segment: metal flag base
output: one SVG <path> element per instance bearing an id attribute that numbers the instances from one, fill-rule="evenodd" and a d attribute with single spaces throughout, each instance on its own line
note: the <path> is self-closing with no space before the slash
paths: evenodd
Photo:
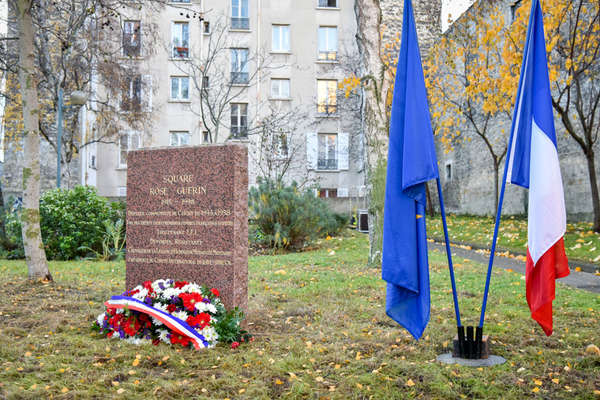
<path id="1" fill-rule="evenodd" d="M 490 355 L 485 359 L 466 359 L 457 357 L 453 357 L 452 353 L 445 353 L 447 354 L 442 354 L 437 357 L 437 361 L 447 364 L 457 364 L 465 366 L 474 367 L 488 367 L 505 363 L 507 361 L 503 357 L 494 355 Z"/>
<path id="2" fill-rule="evenodd" d="M 490 355 L 488 336 L 483 336 L 483 327 L 475 327 L 470 326 L 466 327 L 466 336 L 465 333 L 465 327 L 459 326 L 457 329 L 458 332 L 453 341 L 453 353 L 443 354 L 437 357 L 438 361 L 449 364 L 457 364 L 476 367 L 497 365 L 506 362 L 504 358 L 498 356 Z"/>

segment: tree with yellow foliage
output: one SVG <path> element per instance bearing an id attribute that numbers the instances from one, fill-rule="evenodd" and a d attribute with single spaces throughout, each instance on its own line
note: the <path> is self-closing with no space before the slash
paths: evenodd
<path id="1" fill-rule="evenodd" d="M 598 179 L 595 160 L 600 133 L 600 0 L 545 0 L 542 4 L 544 16 L 544 24 L 547 47 L 549 75 L 551 85 L 553 106 L 569 137 L 573 139 L 581 149 L 586 158 L 591 192 L 591 200 L 594 214 L 593 229 L 600 233 L 600 200 Z M 515 19 L 507 33 L 502 54 L 504 62 L 502 66 L 502 87 L 507 89 L 511 98 L 510 105 L 514 103 L 522 58 L 522 51 L 526 36 L 531 0 L 525 0 L 516 13 Z"/>
<path id="2" fill-rule="evenodd" d="M 424 64 L 425 76 L 435 134 L 447 152 L 452 151 L 456 143 L 469 142 L 473 139 L 482 141 L 492 163 L 494 175 L 495 210 L 498 206 L 500 168 L 507 151 L 507 138 L 504 130 L 498 127 L 498 123 L 507 120 L 510 113 L 509 97 L 502 86 L 503 80 L 501 66 L 503 62 L 502 51 L 505 23 L 503 15 L 497 2 L 482 0 L 479 5 L 462 16 L 460 22 L 454 24 L 433 48 Z M 461 130 L 465 125 L 467 129 Z"/>

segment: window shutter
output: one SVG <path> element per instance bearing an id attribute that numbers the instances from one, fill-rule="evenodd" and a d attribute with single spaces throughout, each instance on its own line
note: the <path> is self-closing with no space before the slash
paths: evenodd
<path id="1" fill-rule="evenodd" d="M 342 132 L 338 134 L 338 170 L 349 170 L 349 134 L 346 132 Z"/>
<path id="2" fill-rule="evenodd" d="M 142 75 L 142 91 L 143 111 L 148 112 L 152 111 L 152 75 Z"/>
<path id="3" fill-rule="evenodd" d="M 309 132 L 306 136 L 307 140 L 306 147 L 308 169 L 316 170 L 318 162 L 318 136 L 317 132 Z"/>
<path id="4" fill-rule="evenodd" d="M 348 196 L 348 188 L 337 188 L 337 196 L 341 198 L 349 197 Z"/>

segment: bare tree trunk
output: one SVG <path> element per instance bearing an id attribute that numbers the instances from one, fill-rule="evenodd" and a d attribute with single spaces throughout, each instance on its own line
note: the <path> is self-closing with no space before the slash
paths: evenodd
<path id="1" fill-rule="evenodd" d="M 433 218 L 435 214 L 434 207 L 431 196 L 431 191 L 429 186 L 429 182 L 426 182 L 425 186 L 426 188 L 427 208 L 427 212 L 430 217 Z"/>
<path id="2" fill-rule="evenodd" d="M 596 171 L 595 166 L 595 155 L 593 149 L 590 149 L 586 154 L 588 170 L 590 182 L 592 199 L 593 211 L 593 230 L 600 233 L 600 199 L 598 187 Z"/>
<path id="3" fill-rule="evenodd" d="M 363 71 L 363 85 L 365 89 L 363 128 L 366 145 L 366 162 L 368 182 L 367 187 L 367 194 L 369 205 L 369 239 L 370 243 L 369 264 L 376 265 L 380 263 L 381 259 L 383 224 L 383 202 L 385 190 L 385 171 L 380 170 L 386 166 L 385 158 L 387 153 L 388 135 L 388 124 L 385 101 L 390 84 L 386 78 L 385 67 L 381 57 L 381 44 L 380 31 L 382 20 L 382 13 L 379 0 L 356 0 L 354 7 L 358 30 L 356 37 Z"/>
<path id="4" fill-rule="evenodd" d="M 22 95 L 23 119 L 24 128 L 23 149 L 24 156 L 23 173 L 23 205 L 21 214 L 22 222 L 22 233 L 26 260 L 28 268 L 28 275 L 30 279 L 43 279 L 52 280 L 49 270 L 45 252 L 41 236 L 39 204 L 40 190 L 40 145 L 38 92 L 35 71 L 35 61 L 34 46 L 35 34 L 32 16 L 32 0 L 16 0 L 16 7 L 19 30 L 19 60 L 20 64 L 19 75 L 20 88 Z"/>

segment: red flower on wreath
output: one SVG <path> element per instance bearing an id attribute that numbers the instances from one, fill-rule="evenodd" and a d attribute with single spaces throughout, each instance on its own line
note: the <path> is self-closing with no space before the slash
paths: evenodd
<path id="1" fill-rule="evenodd" d="M 175 281 L 174 286 L 175 288 L 180 289 L 188 284 L 188 282 L 186 281 Z"/>
<path id="2" fill-rule="evenodd" d="M 178 343 L 185 347 L 189 345 L 190 341 L 191 340 L 187 337 L 183 335 L 176 333 L 172 333 L 170 339 L 170 340 L 172 344 L 176 344 Z"/>
<path id="3" fill-rule="evenodd" d="M 151 295 L 154 291 L 151 285 L 152 285 L 152 281 L 147 281 L 143 282 L 143 287 L 148 290 L 148 294 Z"/>
<path id="4" fill-rule="evenodd" d="M 141 325 L 138 319 L 132 316 L 122 323 L 122 327 L 124 332 L 128 335 L 134 337 L 141 327 Z"/>
<path id="5" fill-rule="evenodd" d="M 214 296 L 218 297 L 220 296 L 220 292 L 215 288 L 213 288 L 210 290 Z"/>
<path id="6" fill-rule="evenodd" d="M 199 326 L 201 330 L 202 329 L 203 329 L 210 324 L 210 315 L 206 313 L 201 313 L 196 316 L 192 316 L 188 317 L 186 321 L 190 326 L 195 327 Z"/>
<path id="7" fill-rule="evenodd" d="M 118 329 L 119 324 L 120 326 L 121 321 L 123 318 L 123 314 L 116 314 L 110 318 L 108 322 L 109 324 L 110 325 Z"/>
<path id="8" fill-rule="evenodd" d="M 190 311 L 194 311 L 195 309 L 195 304 L 203 301 L 203 297 L 201 294 L 197 293 L 183 293 L 178 296 L 182 299 L 185 308 Z"/>
<path id="9" fill-rule="evenodd" d="M 167 311 L 170 313 L 174 312 L 176 310 L 177 306 L 174 304 L 169 304 L 167 307 Z"/>

